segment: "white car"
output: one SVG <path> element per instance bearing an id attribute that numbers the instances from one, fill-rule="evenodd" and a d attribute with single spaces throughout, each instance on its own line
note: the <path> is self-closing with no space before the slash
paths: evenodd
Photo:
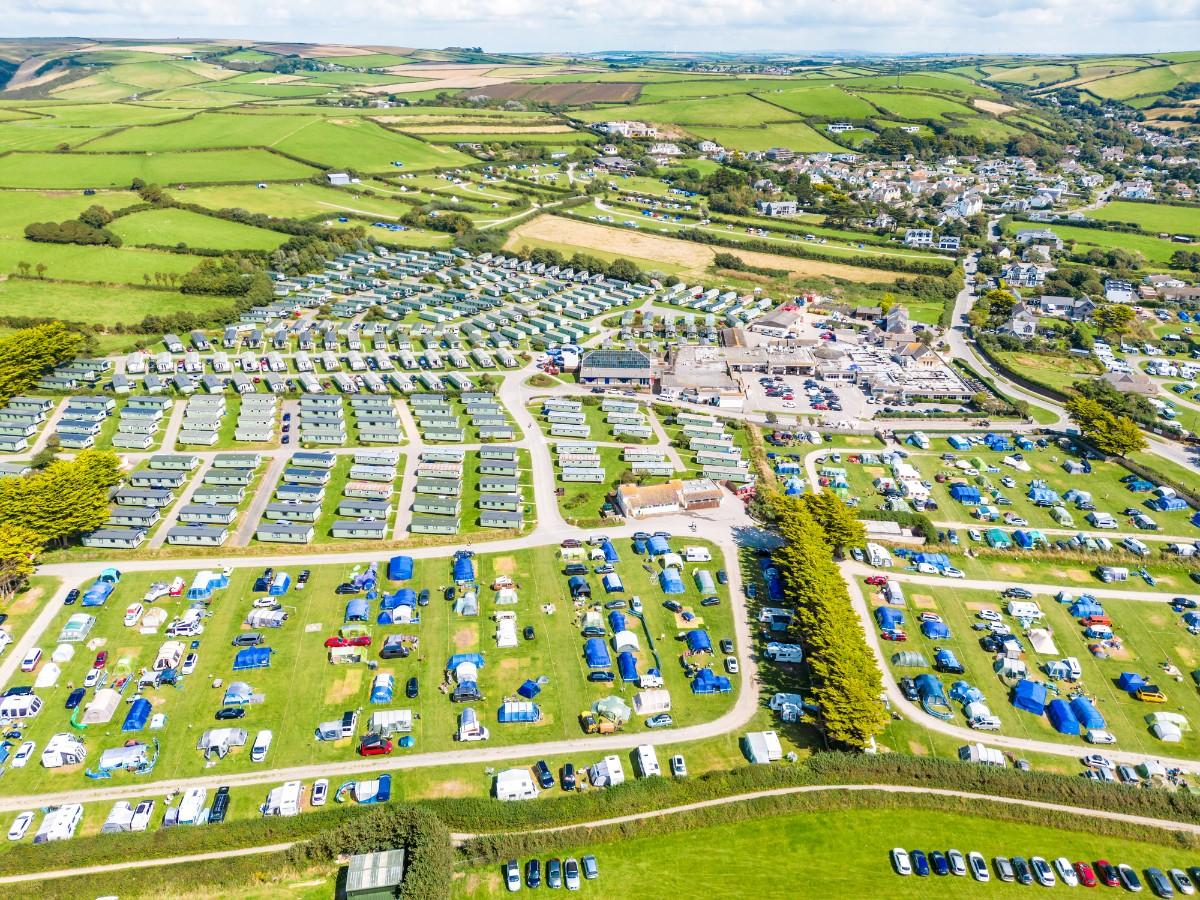
<path id="1" fill-rule="evenodd" d="M 1090 768 L 1095 768 L 1112 769 L 1114 766 L 1113 762 L 1107 758 L 1099 754 L 1091 754 L 1082 758 L 1082 764 Z"/>
<path id="2" fill-rule="evenodd" d="M 670 757 L 669 763 L 671 772 L 674 777 L 686 777 L 688 773 L 684 757 L 680 753 Z"/>
<path id="3" fill-rule="evenodd" d="M 724 661 L 724 666 L 728 674 L 738 674 L 739 670 L 739 664 L 736 658 L 732 656 L 727 656 Z"/>
<path id="4" fill-rule="evenodd" d="M 1118 741 L 1115 736 L 1110 731 L 1092 729 L 1087 732 L 1085 738 L 1089 743 L 1105 745 L 1106 744 L 1114 744 Z"/>
<path id="5" fill-rule="evenodd" d="M 277 607 L 279 604 L 277 598 L 269 596 L 258 598 L 253 602 L 253 608 L 263 608 L 268 609 Z"/>
<path id="6" fill-rule="evenodd" d="M 34 820 L 35 814 L 30 811 L 26 811 L 19 814 L 10 828 L 8 832 L 8 839 L 11 841 L 18 841 L 24 837 Z"/>
<path id="7" fill-rule="evenodd" d="M 35 647 L 28 652 L 22 660 L 20 667 L 21 671 L 27 673 L 34 671 L 40 662 L 42 655 L 41 649 Z"/>
<path id="8" fill-rule="evenodd" d="M 976 881 L 983 882 L 988 882 L 991 876 L 985 859 L 979 852 L 973 851 L 968 854 L 967 860 L 972 876 Z"/>
<path id="9" fill-rule="evenodd" d="M 797 406 L 794 401 L 783 401 L 782 407 L 786 409 L 793 409 Z"/>
<path id="10" fill-rule="evenodd" d="M 917 572 L 921 574 L 932 575 L 940 574 L 937 567 L 930 563 L 921 562 L 917 564 Z"/>
<path id="11" fill-rule="evenodd" d="M 198 654 L 190 651 L 184 659 L 180 670 L 182 675 L 189 675 L 193 673 L 198 662 Z"/>
<path id="12" fill-rule="evenodd" d="M 951 566 L 946 566 L 941 571 L 942 576 L 950 578 L 961 579 L 965 577 L 965 574 L 958 568 Z"/>
<path id="13" fill-rule="evenodd" d="M 996 611 L 992 610 L 982 610 L 977 613 L 977 618 L 989 622 L 1001 622 L 1001 615 Z"/>
<path id="14" fill-rule="evenodd" d="M 1060 857 L 1054 860 L 1054 867 L 1064 884 L 1070 887 L 1074 887 L 1079 885 L 1079 879 L 1070 861 L 1065 857 Z"/>
<path id="15" fill-rule="evenodd" d="M 902 848 L 894 848 L 891 852 L 891 859 L 894 870 L 899 875 L 904 876 L 908 876 L 912 874 L 912 865 L 907 851 Z"/>
<path id="16" fill-rule="evenodd" d="M 968 530 L 968 536 L 972 541 L 979 542 L 982 538 L 981 532 L 978 530 L 973 528 Z"/>
<path id="17" fill-rule="evenodd" d="M 328 779 L 319 779 L 313 783 L 310 801 L 313 807 L 323 806 L 326 802 L 328 793 L 329 783 Z"/>
<path id="18" fill-rule="evenodd" d="M 134 603 L 129 606 L 125 613 L 123 622 L 125 627 L 133 627 L 137 626 L 144 612 L 144 606 L 140 603 Z M 163 586 L 165 594 L 166 586 Z"/>
<path id="19" fill-rule="evenodd" d="M 98 683 L 103 673 L 102 670 L 93 668 L 86 674 L 83 684 L 84 688 L 94 688 Z"/>
<path id="20" fill-rule="evenodd" d="M 35 741 L 27 740 L 21 744 L 13 757 L 11 764 L 12 768 L 22 768 L 26 766 L 31 758 L 35 748 Z"/>
<path id="21" fill-rule="evenodd" d="M 152 818 L 155 805 L 155 800 L 146 800 L 138 803 L 134 810 L 130 825 L 130 830 L 134 832 L 143 832 L 147 830 Z"/>

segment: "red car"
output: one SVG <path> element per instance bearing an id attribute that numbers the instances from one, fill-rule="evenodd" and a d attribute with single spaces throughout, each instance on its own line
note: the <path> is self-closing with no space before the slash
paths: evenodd
<path id="1" fill-rule="evenodd" d="M 1106 860 L 1101 859 L 1096 861 L 1094 864 L 1095 873 L 1101 882 L 1107 886 L 1112 887 L 1119 886 L 1120 880 L 1115 866 Z"/>
<path id="2" fill-rule="evenodd" d="M 887 582 L 887 577 L 880 575 L 872 575 L 865 578 L 865 584 L 873 586 L 884 586 Z"/>
<path id="3" fill-rule="evenodd" d="M 351 638 L 347 638 L 339 636 L 332 636 L 326 640 L 324 646 L 328 648 L 349 647 L 347 646 L 367 647 L 371 645 L 372 640 L 370 636 L 361 635 Z"/>
<path id="4" fill-rule="evenodd" d="M 906 632 L 898 630 L 886 630 L 881 632 L 881 639 L 886 641 L 901 642 L 907 641 L 907 636 Z"/>
<path id="5" fill-rule="evenodd" d="M 106 665 L 108 657 L 108 651 L 100 651 L 95 658 L 93 665 L 93 669 L 101 669 Z"/>
<path id="6" fill-rule="evenodd" d="M 385 755 L 392 753 L 393 743 L 389 738 L 385 738 L 377 734 L 365 734 L 360 740 L 359 753 L 364 756 Z"/>
<path id="7" fill-rule="evenodd" d="M 817 403 L 812 405 L 812 410 L 825 411 L 829 410 L 827 404 L 821 403 Z"/>
<path id="8" fill-rule="evenodd" d="M 1073 867 L 1081 885 L 1087 887 L 1093 887 L 1098 884 L 1098 880 L 1091 866 L 1084 862 L 1080 861 L 1075 863 Z"/>

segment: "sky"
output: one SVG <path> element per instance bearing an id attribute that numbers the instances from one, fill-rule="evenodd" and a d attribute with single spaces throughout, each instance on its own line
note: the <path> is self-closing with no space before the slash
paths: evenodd
<path id="1" fill-rule="evenodd" d="M 153 38 L 200 37 L 425 47 L 476 46 L 495 52 L 576 52 L 625 49 L 680 51 L 782 51 L 800 54 L 841 50 L 884 52 L 1126 53 L 1200 49 L 1200 0 L 811 0 L 408 0 L 192 0 L 182 3 L 163 0 L 7 0 L 3 30 L 9 35 Z"/>

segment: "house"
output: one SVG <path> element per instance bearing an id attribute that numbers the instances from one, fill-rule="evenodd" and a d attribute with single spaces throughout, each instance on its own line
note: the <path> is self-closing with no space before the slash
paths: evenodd
<path id="1" fill-rule="evenodd" d="M 933 243 L 933 233 L 931 229 L 919 228 L 911 228 L 906 230 L 904 238 L 904 245 L 912 247 L 931 247 Z"/>
<path id="2" fill-rule="evenodd" d="M 307 544 L 311 542 L 315 532 L 313 525 L 297 524 L 289 524 L 264 520 L 258 524 L 255 534 L 256 540 L 267 542 L 279 542 Z"/>
<path id="3" fill-rule="evenodd" d="M 331 529 L 332 536 L 337 538 L 368 539 L 382 540 L 387 536 L 388 526 L 386 521 L 339 520 L 334 522 Z"/>
<path id="4" fill-rule="evenodd" d="M 936 247 L 938 250 L 952 252 L 956 253 L 960 250 L 961 238 L 957 236 L 943 235 L 939 237 Z"/>
<path id="5" fill-rule="evenodd" d="M 720 487 L 711 479 L 700 479 L 686 480 L 674 479 L 663 484 L 655 485 L 642 485 L 624 484 L 619 487 L 616 494 L 616 503 L 622 514 L 634 518 L 655 515 L 670 514 L 697 509 L 710 509 L 720 506 L 722 495 Z"/>
<path id="6" fill-rule="evenodd" d="M 778 217 L 795 216 L 798 211 L 798 205 L 796 201 L 792 200 L 758 200 L 756 204 L 757 209 L 760 214 L 771 217 Z"/>
<path id="7" fill-rule="evenodd" d="M 1013 262 L 1001 268 L 999 275 L 1009 286 L 1020 287 L 1036 287 L 1041 285 L 1045 278 L 1045 269 L 1035 264 L 1026 264 L 1018 262 Z"/>
<path id="8" fill-rule="evenodd" d="M 1135 299 L 1135 288 L 1129 281 L 1109 278 L 1104 281 L 1105 298 L 1108 302 L 1119 303 L 1132 303 Z"/>
<path id="9" fill-rule="evenodd" d="M 208 546 L 222 546 L 229 537 L 229 529 L 220 526 L 198 525 L 184 525 L 170 528 L 167 533 L 167 542 L 173 545 Z"/>
<path id="10" fill-rule="evenodd" d="M 1079 298 L 1045 295 L 1038 300 L 1041 315 L 1060 318 L 1065 318 L 1071 321 L 1084 321 L 1089 318 L 1096 307 L 1096 303 L 1087 297 Z"/>
<path id="11" fill-rule="evenodd" d="M 1018 337 L 1026 338 L 1031 337 L 1036 333 L 1038 322 L 1037 318 L 1024 303 L 1018 303 L 1014 307 L 1008 319 L 1002 327 L 1002 331 Z"/>
<path id="12" fill-rule="evenodd" d="M 1016 232 L 1015 239 L 1020 246 L 1037 245 L 1047 245 L 1060 252 L 1063 248 L 1063 241 L 1057 234 L 1050 229 L 1023 229 Z"/>
<path id="13" fill-rule="evenodd" d="M 1138 371 L 1130 372 L 1108 372 L 1101 378 L 1117 390 L 1123 393 L 1135 393 L 1147 396 L 1155 396 L 1158 392 L 1156 384 L 1150 377 Z"/>
<path id="14" fill-rule="evenodd" d="M 515 529 L 521 529 L 524 523 L 523 514 L 518 512 L 483 509 L 480 514 L 479 524 L 484 527 L 494 528 Z"/>
<path id="15" fill-rule="evenodd" d="M 581 385 L 615 385 L 637 387 L 650 387 L 654 374 L 652 360 L 648 354 L 637 350 L 602 349 L 587 352 L 581 359 L 578 380 Z"/>
<path id="16" fill-rule="evenodd" d="M 826 125 L 826 130 L 832 134 L 838 134 L 848 132 L 854 129 L 853 125 L 847 122 L 835 122 Z"/>
<path id="17" fill-rule="evenodd" d="M 330 186 L 345 186 L 350 184 L 351 182 L 350 176 L 346 173 L 326 173 L 326 177 L 327 181 Z"/>

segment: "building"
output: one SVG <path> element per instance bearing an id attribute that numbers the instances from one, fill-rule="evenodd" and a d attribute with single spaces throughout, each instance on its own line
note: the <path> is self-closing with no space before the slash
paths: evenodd
<path id="1" fill-rule="evenodd" d="M 1108 302 L 1119 303 L 1132 303 L 1135 299 L 1135 291 L 1134 287 L 1130 282 L 1122 280 L 1109 278 L 1104 281 L 1105 298 Z"/>
<path id="2" fill-rule="evenodd" d="M 619 121 L 609 121 L 597 123 L 594 128 L 603 134 L 628 138 L 653 137 L 657 135 L 657 128 L 643 122 L 634 120 L 621 120 Z"/>
<path id="3" fill-rule="evenodd" d="M 616 503 L 623 515 L 634 518 L 656 515 L 671 514 L 699 509 L 711 509 L 719 506 L 723 495 L 720 487 L 713 480 L 701 478 L 685 480 L 673 479 L 663 484 L 653 485 L 621 485 L 616 492 Z"/>
<path id="4" fill-rule="evenodd" d="M 351 182 L 350 176 L 346 173 L 327 173 L 326 176 L 328 184 L 332 186 L 342 186 L 349 185 Z"/>
<path id="5" fill-rule="evenodd" d="M 756 202 L 756 206 L 759 213 L 771 217 L 780 217 L 795 216 L 798 212 L 798 205 L 796 201 L 792 200 L 760 200 Z"/>
<path id="6" fill-rule="evenodd" d="M 623 350 L 604 349 L 587 352 L 582 358 L 579 371 L 579 383 L 585 385 L 613 385 L 631 387 L 648 387 L 652 384 L 654 376 L 653 362 L 649 354 L 636 350 Z"/>
<path id="7" fill-rule="evenodd" d="M 1031 313 L 1028 307 L 1023 303 L 1018 303 L 1014 307 L 1007 322 L 1003 326 L 1002 330 L 1015 336 L 1025 338 L 1031 337 L 1036 333 L 1038 322 L 1037 317 Z"/>
<path id="8" fill-rule="evenodd" d="M 342 895 L 348 900 L 392 900 L 397 894 L 405 873 L 405 849 L 395 849 L 386 851 L 351 856 L 347 869 Z"/>
<path id="9" fill-rule="evenodd" d="M 853 125 L 847 122 L 835 122 L 826 125 L 826 129 L 829 133 L 838 134 L 848 132 L 854 129 Z"/>
<path id="10" fill-rule="evenodd" d="M 904 245 L 912 247 L 931 247 L 933 243 L 933 233 L 931 229 L 917 228 L 911 228 L 906 230 L 904 238 Z"/>

